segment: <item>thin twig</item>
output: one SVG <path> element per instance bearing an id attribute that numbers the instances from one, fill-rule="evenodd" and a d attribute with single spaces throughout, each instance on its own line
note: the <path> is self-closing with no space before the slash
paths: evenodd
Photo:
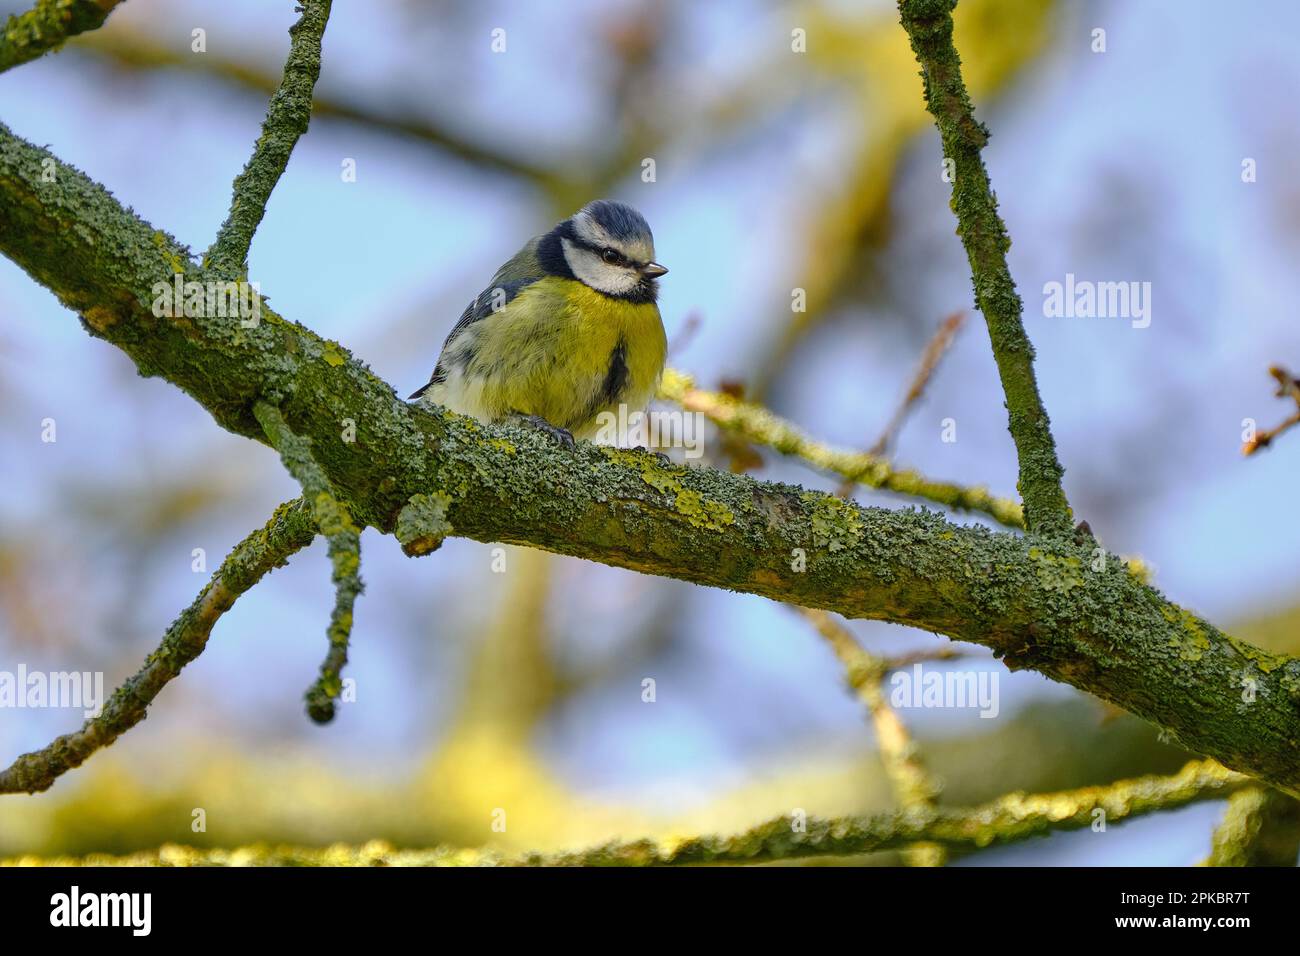
<path id="1" fill-rule="evenodd" d="M 927 813 L 934 810 L 941 785 L 927 770 L 905 725 L 887 701 L 882 685 L 890 669 L 887 662 L 864 649 L 852 634 L 824 610 L 799 608 L 800 612 L 829 643 L 844 668 L 850 685 L 868 712 L 875 730 L 881 759 L 901 809 L 918 809 Z M 910 866 L 942 866 L 946 861 L 946 849 L 935 843 L 920 843 L 905 850 L 904 859 Z"/>
<path id="2" fill-rule="evenodd" d="M 272 569 L 283 565 L 290 556 L 310 544 L 318 530 L 302 498 L 280 505 L 265 526 L 249 535 L 233 549 L 191 605 L 179 615 L 166 632 L 159 647 L 148 658 L 139 671 L 116 690 L 98 716 L 88 719 L 79 731 L 61 736 L 40 751 L 24 754 L 0 774 L 0 793 L 39 792 L 48 789 L 60 775 L 74 768 L 145 718 L 147 709 L 164 686 L 203 651 L 215 623 L 240 597 Z"/>
<path id="3" fill-rule="evenodd" d="M 886 457 L 901 428 L 922 396 L 931 378 L 964 322 L 967 313 L 959 311 L 945 319 L 927 344 L 906 394 L 874 444 L 867 450 L 867 454 L 879 457 Z M 856 485 L 846 479 L 835 492 L 840 497 L 845 498 L 851 495 Z"/>
<path id="4" fill-rule="evenodd" d="M 940 647 L 927 650 L 922 650 L 881 659 L 881 663 L 884 670 L 890 672 L 906 669 L 918 663 L 935 662 L 945 662 L 964 658 L 988 655 L 977 655 L 968 650 L 955 647 Z"/>
<path id="5" fill-rule="evenodd" d="M 297 141 L 307 130 L 312 111 L 313 91 L 320 74 L 322 40 L 333 0 L 302 0 L 302 16 L 290 29 L 291 47 L 285 66 L 282 83 L 270 101 L 260 137 L 246 166 L 234 181 L 231 210 L 204 258 L 215 270 L 240 276 L 246 273 L 248 251 L 273 189 L 284 171 Z"/>
<path id="6" fill-rule="evenodd" d="M 1258 432 L 1253 439 L 1244 443 L 1242 450 L 1243 455 L 1249 456 L 1270 445 L 1273 440 L 1292 427 L 1300 423 L 1300 409 L 1296 412 L 1273 429 Z M 1269 374 L 1278 382 L 1277 397 L 1290 397 L 1300 407 L 1300 380 L 1293 376 L 1283 367 L 1275 365 L 1269 368 Z"/>
<path id="7" fill-rule="evenodd" d="M 679 355 L 687 349 L 703 326 L 703 316 L 697 309 L 688 313 L 674 336 L 668 345 L 667 355 L 670 359 Z"/>
<path id="8" fill-rule="evenodd" d="M 342 692 L 341 673 L 347 661 L 355 601 L 364 589 L 360 576 L 360 531 L 353 521 L 348 508 L 335 494 L 330 482 L 312 455 L 310 441 L 292 431 L 277 407 L 265 402 L 254 405 L 254 414 L 291 475 L 301 484 L 317 525 L 327 540 L 336 595 L 328 629 L 329 647 L 318 678 L 305 695 L 309 717 L 318 723 L 331 722 L 335 713 L 334 701 Z"/>
<path id="9" fill-rule="evenodd" d="M 38 0 L 33 8 L 22 14 L 9 17 L 0 36 L 0 72 L 30 61 L 61 47 L 68 38 L 100 27 L 112 11 L 123 0 Z"/>
<path id="10" fill-rule="evenodd" d="M 987 489 L 931 480 L 913 470 L 896 467 L 888 461 L 872 455 L 828 446 L 809 437 L 792 424 L 759 405 L 748 403 L 727 394 L 696 389 L 690 376 L 669 368 L 664 374 L 659 393 L 662 398 L 677 403 L 687 410 L 700 412 L 721 428 L 735 433 L 754 443 L 771 448 L 784 455 L 800 458 L 815 468 L 838 475 L 854 483 L 926 500 L 957 510 L 983 513 L 1009 528 L 1023 528 L 1023 514 L 1020 502 L 991 495 Z"/>
<path id="11" fill-rule="evenodd" d="M 952 10 L 957 0 L 899 0 L 900 19 L 922 70 L 925 100 L 940 132 L 944 155 L 954 163 L 952 206 L 958 219 L 957 231 L 969 257 L 977 306 L 985 317 L 1008 411 L 1009 429 L 1016 446 L 1019 463 L 1019 490 L 1025 506 L 1026 525 L 1030 531 L 1069 535 L 1074 521 L 1061 483 L 1063 475 L 1049 421 L 1039 393 L 1033 364 L 1034 350 L 1022 323 L 1022 304 L 1005 259 L 1010 242 L 980 153 L 990 134 L 973 116 L 973 107 L 962 78 L 959 57 L 953 42 Z"/>
<path id="12" fill-rule="evenodd" d="M 896 439 L 899 430 L 923 394 L 931 378 L 965 321 L 966 313 L 958 310 L 942 322 L 928 343 L 906 394 L 893 416 L 873 446 L 867 450 L 870 455 L 885 456 Z"/>

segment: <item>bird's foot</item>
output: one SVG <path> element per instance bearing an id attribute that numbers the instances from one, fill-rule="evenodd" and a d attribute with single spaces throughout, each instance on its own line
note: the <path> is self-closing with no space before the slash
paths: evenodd
<path id="1" fill-rule="evenodd" d="M 566 448 L 575 448 L 575 439 L 570 431 L 552 424 L 540 416 L 531 414 L 515 413 L 509 417 L 530 425 L 542 431 Z"/>

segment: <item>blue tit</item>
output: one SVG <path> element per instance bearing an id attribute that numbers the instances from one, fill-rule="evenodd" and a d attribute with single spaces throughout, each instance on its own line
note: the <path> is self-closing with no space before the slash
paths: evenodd
<path id="1" fill-rule="evenodd" d="M 657 389 L 666 354 L 666 337 L 657 304 L 658 278 L 669 270 L 654 261 L 653 235 L 645 219 L 635 209 L 618 201 L 596 200 L 540 237 L 535 237 L 497 271 L 490 285 L 469 304 L 446 340 L 430 382 L 410 397 L 488 422 L 516 416 L 529 420 L 565 441 L 595 436 L 605 411 L 617 415 L 622 404 L 627 415 L 644 410 Z"/>

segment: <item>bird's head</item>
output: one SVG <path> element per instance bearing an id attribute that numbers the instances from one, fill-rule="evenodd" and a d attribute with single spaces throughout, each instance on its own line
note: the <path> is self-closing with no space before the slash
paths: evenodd
<path id="1" fill-rule="evenodd" d="M 588 204 L 573 216 L 556 227 L 554 234 L 565 264 L 574 277 L 589 287 L 607 295 L 641 301 L 654 301 L 657 291 L 657 278 L 667 273 L 667 269 L 654 261 L 653 235 L 645 219 L 629 205 L 611 200 L 597 200 Z"/>

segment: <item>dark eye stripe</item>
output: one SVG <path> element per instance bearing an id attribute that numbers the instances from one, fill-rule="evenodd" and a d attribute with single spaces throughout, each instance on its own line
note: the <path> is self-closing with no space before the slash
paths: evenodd
<path id="1" fill-rule="evenodd" d="M 590 252 L 600 258 L 604 261 L 604 255 L 607 251 L 615 253 L 617 259 L 614 264 L 628 266 L 632 264 L 630 260 L 625 256 L 612 248 L 599 246 L 575 235 L 569 239 L 573 244 Z"/>

